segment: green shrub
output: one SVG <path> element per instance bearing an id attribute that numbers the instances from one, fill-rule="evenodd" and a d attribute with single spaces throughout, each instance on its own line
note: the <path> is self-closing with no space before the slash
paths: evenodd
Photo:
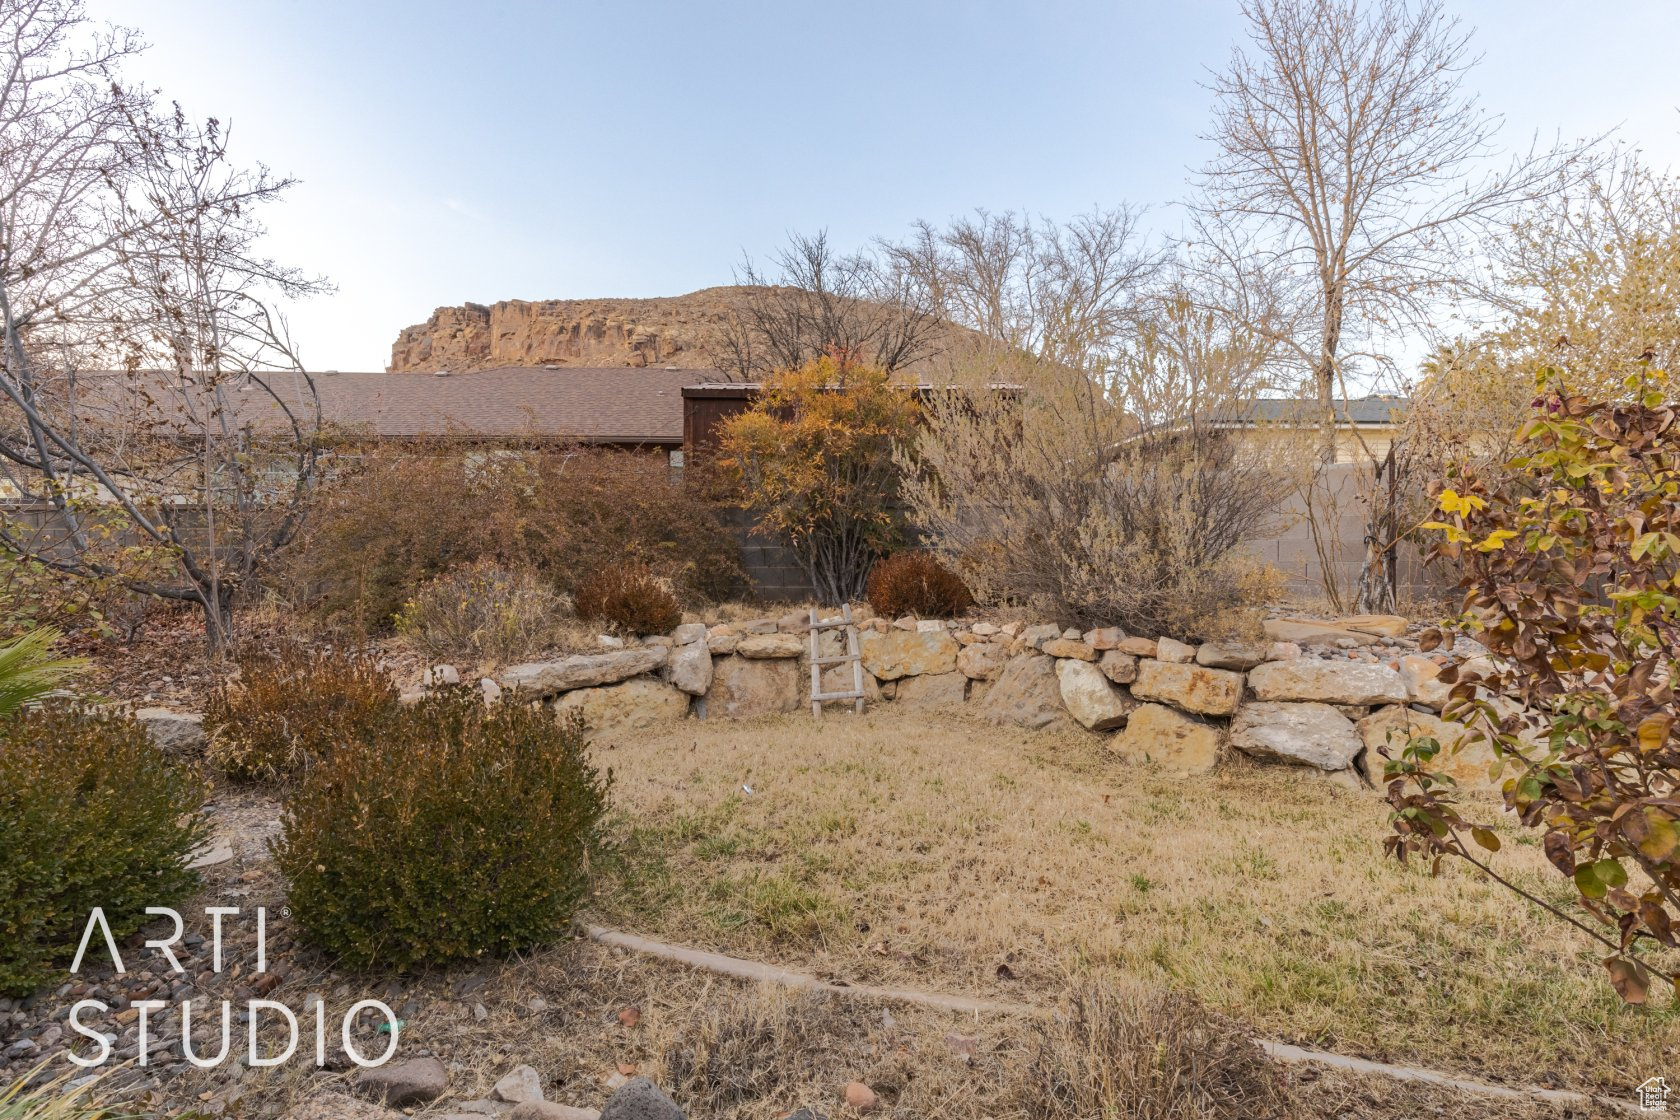
<path id="1" fill-rule="evenodd" d="M 205 706 L 204 719 L 211 762 L 236 780 L 269 781 L 294 777 L 342 743 L 357 736 L 398 706 L 398 693 L 392 681 L 372 657 L 335 650 L 314 650 L 288 643 L 271 652 L 260 652 L 240 658 L 240 677 L 215 689 Z"/>
<path id="2" fill-rule="evenodd" d="M 738 596 L 747 586 L 736 538 L 698 488 L 672 482 L 663 457 L 581 448 L 525 453 L 464 454 L 458 446 L 441 444 L 429 448 L 375 451 L 324 490 L 290 566 L 288 596 L 323 616 L 371 631 L 386 629 L 422 583 L 479 560 L 535 571 L 561 593 L 572 593 L 581 574 L 627 560 L 642 563 L 670 584 L 682 601 L 697 605 Z"/>
<path id="3" fill-rule="evenodd" d="M 677 598 L 644 564 L 624 563 L 604 567 L 592 573 L 579 582 L 574 598 L 575 611 L 579 619 L 592 622 L 605 622 L 629 634 L 660 634 L 668 632 L 681 623 L 681 610 Z"/>
<path id="4" fill-rule="evenodd" d="M 870 571 L 866 586 L 868 603 L 877 613 L 888 618 L 909 615 L 927 618 L 952 618 L 973 606 L 975 600 L 964 582 L 930 553 L 922 551 L 904 551 L 890 555 L 877 562 Z"/>
<path id="5" fill-rule="evenodd" d="M 52 970 L 69 964 L 93 907 L 101 907 L 117 939 L 141 927 L 146 906 L 170 906 L 190 896 L 198 879 L 186 865 L 189 853 L 205 839 L 206 825 L 198 813 L 205 791 L 199 780 L 161 754 L 144 728 L 129 716 L 51 703 L 0 719 L 0 994 L 23 995 L 52 978 Z"/>
<path id="6" fill-rule="evenodd" d="M 526 570 L 511 571 L 488 561 L 479 561 L 428 581 L 405 605 L 396 620 L 398 631 L 424 652 L 437 657 L 469 656 L 503 662 L 522 659 L 551 644 L 558 635 L 566 607 L 561 597 L 541 578 Z"/>
<path id="7" fill-rule="evenodd" d="M 313 943 L 351 964 L 399 969 L 508 953 L 559 938 L 587 890 L 589 869 L 610 782 L 588 764 L 581 722 L 557 720 L 547 708 L 511 702 L 486 705 L 474 689 L 447 689 L 392 714 L 366 737 L 344 746 L 310 770 L 288 805 L 274 854 L 291 884 L 290 906 Z"/>

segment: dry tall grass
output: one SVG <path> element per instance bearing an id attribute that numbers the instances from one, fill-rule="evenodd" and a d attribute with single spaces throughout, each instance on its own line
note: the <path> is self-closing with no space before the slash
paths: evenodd
<path id="1" fill-rule="evenodd" d="M 1096 966 L 1196 994 L 1212 1008 L 1246 1019 L 1270 1037 L 1372 1057 L 1530 1081 L 1550 1074 L 1566 1084 L 1624 1089 L 1661 1068 L 1680 1041 L 1680 1024 L 1668 999 L 1646 1009 L 1621 1007 L 1589 945 L 1551 919 L 1456 869 L 1436 878 L 1382 859 L 1386 810 L 1375 793 L 1353 794 L 1301 773 L 1233 764 L 1212 776 L 1178 780 L 1117 762 L 1090 736 L 1028 735 L 949 718 L 879 712 L 813 724 L 804 716 L 759 723 L 684 723 L 659 736 L 597 752 L 597 763 L 614 767 L 625 877 L 604 880 L 597 914 L 633 931 L 857 981 L 1052 1004 L 1071 975 Z M 1533 843 L 1503 829 L 1505 869 L 1548 898 L 1560 892 Z"/>

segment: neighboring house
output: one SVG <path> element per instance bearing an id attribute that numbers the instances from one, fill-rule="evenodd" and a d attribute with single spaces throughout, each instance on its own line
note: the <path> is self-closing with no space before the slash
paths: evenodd
<path id="1" fill-rule="evenodd" d="M 1385 458 L 1410 407 L 1410 398 L 1390 395 L 1375 395 L 1359 398 L 1334 400 L 1336 464 L 1379 461 Z M 1296 398 L 1256 398 L 1242 403 L 1226 413 L 1213 417 L 1216 426 L 1253 432 L 1262 439 L 1268 433 L 1298 433 L 1305 429 L 1318 429 L 1321 409 L 1315 400 Z"/>

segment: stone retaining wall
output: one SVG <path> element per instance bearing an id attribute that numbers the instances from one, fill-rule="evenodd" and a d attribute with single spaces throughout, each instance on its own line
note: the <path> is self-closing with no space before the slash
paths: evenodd
<path id="1" fill-rule="evenodd" d="M 1101 735 L 1109 748 L 1125 758 L 1183 773 L 1210 771 L 1233 751 L 1265 763 L 1293 766 L 1356 789 L 1382 773 L 1375 751 L 1392 740 L 1395 754 L 1411 734 L 1429 734 L 1448 746 L 1459 730 L 1438 718 L 1449 688 L 1436 679 L 1449 656 L 1420 654 L 1401 617 L 1367 616 L 1330 622 L 1274 618 L 1265 623 L 1266 641 L 1190 643 L 1130 636 L 1115 627 L 1082 632 L 1054 626 L 865 617 L 858 625 L 867 704 L 885 710 L 960 709 L 992 723 L 1035 730 L 1056 728 Z M 799 613 L 708 627 L 697 623 L 626 646 L 511 667 L 480 685 L 490 696 L 513 690 L 583 715 L 598 739 L 609 740 L 689 719 L 742 719 L 807 710 L 810 690 L 808 615 Z M 1445 767 L 1465 784 L 1485 783 L 1488 758 L 1468 751 L 1446 757 Z M 851 688 L 850 665 L 825 669 L 824 692 Z M 830 629 L 819 636 L 819 656 L 842 653 L 844 632 Z M 430 676 L 447 681 L 455 670 L 440 666 Z M 1481 652 L 1460 639 L 1459 657 Z"/>

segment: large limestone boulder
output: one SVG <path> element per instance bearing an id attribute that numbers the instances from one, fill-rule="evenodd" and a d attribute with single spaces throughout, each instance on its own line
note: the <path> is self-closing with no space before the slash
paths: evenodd
<path id="1" fill-rule="evenodd" d="M 1234 671 L 1244 672 L 1267 660 L 1267 646 L 1257 643 L 1212 641 L 1204 643 L 1197 649 L 1195 657 L 1196 663 L 1205 667 Z"/>
<path id="2" fill-rule="evenodd" d="M 1206 715 L 1227 716 L 1236 711 L 1242 695 L 1243 679 L 1242 674 L 1190 664 L 1143 660 L 1138 666 L 1136 679 L 1131 686 L 1132 695 L 1140 700 L 1165 702 L 1186 711 Z"/>
<path id="3" fill-rule="evenodd" d="M 1442 668 L 1432 658 L 1414 654 L 1402 657 L 1399 662 L 1399 673 L 1405 688 L 1409 702 L 1426 705 L 1438 712 L 1446 704 L 1453 687 L 1438 680 Z"/>
<path id="4" fill-rule="evenodd" d="M 1130 713 L 1138 704 L 1123 690 L 1115 687 L 1097 666 L 1082 660 L 1069 659 L 1059 661 L 1056 668 L 1061 699 L 1069 714 L 1085 728 L 1095 731 L 1108 731 L 1124 726 Z"/>
<path id="5" fill-rule="evenodd" d="M 987 693 L 979 710 L 981 717 L 995 723 L 1008 724 L 1036 730 L 1067 724 L 1069 717 L 1062 703 L 1055 659 L 1034 653 L 1022 653 L 1011 658 Z"/>
<path id="6" fill-rule="evenodd" d="M 1365 745 L 1353 722 L 1332 706 L 1319 703 L 1252 702 L 1243 706 L 1237 713 L 1231 725 L 1230 742 L 1233 747 L 1252 757 L 1266 761 L 1308 766 L 1327 771 L 1338 771 L 1350 768 Z"/>
<path id="7" fill-rule="evenodd" d="M 1431 771 L 1449 775 L 1465 788 L 1498 790 L 1505 779 L 1520 772 L 1520 764 L 1507 764 L 1497 781 L 1490 777 L 1490 768 L 1495 760 L 1493 749 L 1484 742 L 1468 742 L 1466 729 L 1432 714 L 1419 712 L 1400 704 L 1380 709 L 1360 721 L 1357 727 L 1367 751 L 1367 768 L 1375 782 L 1382 782 L 1384 758 L 1378 752 L 1386 748 L 1390 759 L 1399 759 L 1411 738 L 1434 738 L 1443 749 L 1430 764 Z"/>
<path id="8" fill-rule="evenodd" d="M 708 718 L 749 718 L 796 711 L 800 706 L 800 663 L 794 659 L 750 659 L 732 655 L 714 659 L 712 684 L 705 697 Z"/>
<path id="9" fill-rule="evenodd" d="M 517 664 L 505 670 L 497 679 L 502 688 L 520 691 L 530 696 L 545 697 L 575 689 L 615 683 L 657 670 L 666 662 L 667 650 L 659 647 L 639 647 L 596 654 L 573 655 L 556 661 Z"/>
<path id="10" fill-rule="evenodd" d="M 574 712 L 581 713 L 593 739 L 600 741 L 612 741 L 682 719 L 688 714 L 690 695 L 671 684 L 652 678 L 639 678 L 614 685 L 573 690 L 561 696 L 554 704 L 557 713 L 564 716 Z"/>
<path id="11" fill-rule="evenodd" d="M 748 635 L 740 640 L 735 651 L 739 656 L 760 660 L 798 658 L 806 650 L 806 639 L 799 634 L 784 632 Z"/>
<path id="12" fill-rule="evenodd" d="M 962 648 L 956 659 L 957 669 L 969 678 L 977 680 L 994 680 L 1001 672 L 1009 657 L 1007 649 L 1004 645 L 989 641 L 982 644 L 969 645 Z"/>
<path id="13" fill-rule="evenodd" d="M 965 702 L 969 678 L 965 674 L 953 671 L 949 673 L 927 674 L 903 677 L 897 683 L 894 699 L 895 706 L 922 708 L 938 708 L 961 707 Z"/>
<path id="14" fill-rule="evenodd" d="M 1046 642 L 1040 647 L 1043 653 L 1053 657 L 1075 659 L 1087 662 L 1094 662 L 1098 655 L 1095 649 L 1081 640 L 1075 639 L 1057 638 Z"/>
<path id="15" fill-rule="evenodd" d="M 670 653 L 667 664 L 666 677 L 673 686 L 690 695 L 701 696 L 710 688 L 713 672 L 713 661 L 711 652 L 706 642 L 702 640 L 675 647 Z"/>
<path id="16" fill-rule="evenodd" d="M 206 736 L 203 727 L 203 717 L 200 713 L 182 712 L 160 707 L 145 707 L 134 711 L 133 716 L 145 729 L 159 748 L 170 753 L 195 751 L 204 746 Z"/>
<path id="17" fill-rule="evenodd" d="M 828 693 L 852 691 L 856 682 L 852 666 L 848 664 L 839 664 L 823 668 L 820 679 L 821 692 Z M 862 687 L 866 706 L 880 703 L 882 696 L 879 684 L 871 674 L 866 671 L 861 673 Z M 803 703 L 809 703 L 808 689 L 809 673 L 808 667 L 802 667 L 799 677 Z M 836 704 L 850 703 L 850 701 L 832 701 Z"/>
<path id="18" fill-rule="evenodd" d="M 1110 740 L 1109 747 L 1122 757 L 1134 762 L 1152 762 L 1171 772 L 1182 774 L 1204 773 L 1216 766 L 1221 756 L 1221 733 L 1218 727 L 1160 704 L 1143 704 L 1130 714 L 1126 727 Z"/>
<path id="19" fill-rule="evenodd" d="M 1171 664 L 1186 664 L 1193 661 L 1198 648 L 1169 637 L 1157 638 L 1156 660 Z"/>
<path id="20" fill-rule="evenodd" d="M 1378 638 L 1374 635 L 1354 631 L 1338 624 L 1304 619 L 1285 619 L 1264 619 L 1262 626 L 1265 637 L 1271 642 L 1292 642 L 1303 646 L 1318 645 L 1329 645 L 1345 642 L 1361 645 L 1374 644 Z"/>
<path id="21" fill-rule="evenodd" d="M 884 681 L 919 675 L 948 673 L 956 670 L 958 654 L 962 648 L 949 632 L 942 629 L 922 632 L 893 629 L 883 633 L 862 635 L 860 653 L 865 669 L 878 679 Z"/>
<path id="22" fill-rule="evenodd" d="M 1303 702 L 1355 705 L 1404 704 L 1407 692 L 1399 674 L 1383 665 L 1367 663 L 1304 658 L 1299 660 L 1268 662 L 1254 668 L 1248 675 L 1248 685 L 1255 698 L 1262 701 Z"/>

